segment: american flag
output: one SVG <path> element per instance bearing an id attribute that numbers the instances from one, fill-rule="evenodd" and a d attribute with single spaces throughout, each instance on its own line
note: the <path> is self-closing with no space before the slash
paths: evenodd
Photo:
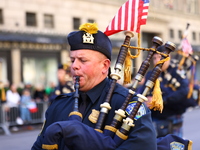
<path id="1" fill-rule="evenodd" d="M 186 37 L 182 39 L 180 47 L 185 55 L 188 56 L 188 55 L 193 53 L 193 50 L 191 45 Z"/>
<path id="2" fill-rule="evenodd" d="M 140 26 L 146 24 L 147 17 L 148 13 L 149 4 L 149 0 L 128 0 L 127 2 L 122 5 L 118 11 L 118 12 L 114 17 L 106 29 L 106 30 L 104 33 L 108 36 L 116 33 L 122 31 L 133 31 L 139 33 L 140 31 Z"/>

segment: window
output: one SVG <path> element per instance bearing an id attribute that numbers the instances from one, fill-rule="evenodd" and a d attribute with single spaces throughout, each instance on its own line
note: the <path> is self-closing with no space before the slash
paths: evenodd
<path id="1" fill-rule="evenodd" d="M 43 54 L 42 53 L 41 57 L 33 56 L 32 57 L 26 56 L 22 58 L 22 62 L 23 72 L 22 71 L 23 78 L 23 82 L 26 83 L 30 83 L 35 84 L 39 83 L 45 86 L 48 86 L 49 83 L 52 82 L 56 84 L 58 84 L 57 77 L 56 78 L 57 65 L 58 67 L 57 61 L 55 57 L 47 57 L 49 58 L 44 57 L 44 59 L 41 59 Z M 53 74 L 55 75 L 52 75 Z"/>
<path id="2" fill-rule="evenodd" d="M 73 18 L 73 28 L 74 30 L 78 30 L 80 25 L 80 18 Z"/>
<path id="3" fill-rule="evenodd" d="M 174 30 L 172 29 L 170 29 L 170 38 L 172 38 L 173 40 L 174 36 Z"/>
<path id="4" fill-rule="evenodd" d="M 94 23 L 95 22 L 94 19 L 88 19 L 88 23 Z"/>
<path id="5" fill-rule="evenodd" d="M 194 32 L 192 32 L 192 38 L 195 42 L 196 40 L 196 33 Z"/>
<path id="6" fill-rule="evenodd" d="M 37 14 L 33 13 L 27 12 L 26 15 L 26 25 L 29 26 L 37 26 L 36 15 Z"/>
<path id="7" fill-rule="evenodd" d="M 8 67 L 6 66 L 8 66 L 7 62 L 7 58 L 5 57 L 0 56 L 0 73 L 1 81 L 6 82 L 8 77 L 7 70 L 8 72 Z"/>
<path id="8" fill-rule="evenodd" d="M 179 39 L 182 39 L 183 34 L 181 30 L 180 31 L 179 29 L 178 34 Z"/>
<path id="9" fill-rule="evenodd" d="M 0 9 L 0 24 L 3 24 L 3 11 L 4 10 Z"/>
<path id="10" fill-rule="evenodd" d="M 54 26 L 54 16 L 49 14 L 44 14 L 44 26 L 47 28 L 53 28 Z"/>
<path id="11" fill-rule="evenodd" d="M 198 6 L 199 0 L 187 0 L 187 4 L 186 4 L 188 7 L 188 12 L 194 14 L 198 14 L 199 8 L 199 4 Z"/>

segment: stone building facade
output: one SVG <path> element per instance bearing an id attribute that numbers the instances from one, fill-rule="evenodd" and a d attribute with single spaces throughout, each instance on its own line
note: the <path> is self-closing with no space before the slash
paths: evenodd
<path id="1" fill-rule="evenodd" d="M 57 82 L 56 75 L 57 65 L 60 63 L 70 63 L 68 56 L 68 44 L 66 38 L 67 34 L 73 30 L 77 30 L 80 24 L 88 22 L 96 22 L 98 25 L 100 30 L 104 31 L 111 20 L 117 12 L 121 5 L 127 1 L 123 0 L 108 0 L 106 1 L 100 0 L 34 0 L 30 1 L 26 0 L 1 0 L 0 5 L 0 79 L 4 82 L 12 82 L 17 84 L 30 82 L 31 84 L 41 83 L 46 86 L 51 82 Z M 152 38 L 157 35 L 162 38 L 164 42 L 169 41 L 179 45 L 187 23 L 190 23 L 188 38 L 193 47 L 195 54 L 199 55 L 200 51 L 200 22 L 199 18 L 200 14 L 200 0 L 166 0 L 160 1 L 154 0 L 150 0 L 149 13 L 147 21 L 147 24 L 141 27 L 141 47 L 150 47 Z M 120 46 L 123 44 L 124 34 L 125 33 L 121 32 L 114 35 L 110 36 L 113 46 L 113 57 L 112 65 L 114 65 Z M 146 54 L 142 54 L 137 60 L 134 60 L 135 70 L 137 70 Z M 137 33 L 132 40 L 131 45 L 136 45 L 137 41 Z M 200 71 L 197 76 L 200 81 Z"/>

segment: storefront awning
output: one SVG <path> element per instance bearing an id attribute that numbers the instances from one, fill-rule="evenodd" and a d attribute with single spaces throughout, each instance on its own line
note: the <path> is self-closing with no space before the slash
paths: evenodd
<path id="1" fill-rule="evenodd" d="M 46 35 L 38 34 L 24 33 L 14 32 L 10 32 L 0 31 L 0 41 L 18 42 L 23 42 L 40 43 L 45 43 L 58 44 L 62 44 L 67 43 L 67 39 L 66 36 L 56 35 Z"/>

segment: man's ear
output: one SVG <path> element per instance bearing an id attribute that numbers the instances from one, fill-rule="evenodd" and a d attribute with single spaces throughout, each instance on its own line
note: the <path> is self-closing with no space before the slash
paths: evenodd
<path id="1" fill-rule="evenodd" d="M 111 63 L 109 59 L 105 59 L 102 63 L 103 63 L 103 66 L 102 73 L 107 73 L 110 66 L 110 62 Z"/>

